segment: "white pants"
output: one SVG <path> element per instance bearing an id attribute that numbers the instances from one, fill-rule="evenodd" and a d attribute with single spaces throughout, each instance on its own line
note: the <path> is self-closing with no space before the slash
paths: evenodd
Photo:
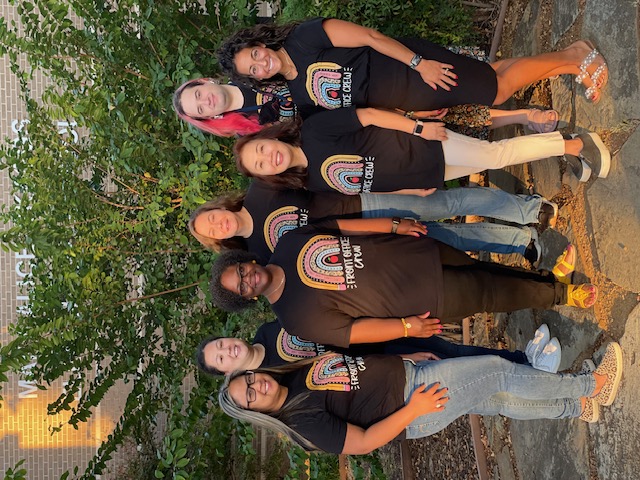
<path id="1" fill-rule="evenodd" d="M 442 143 L 445 165 L 445 181 L 465 176 L 488 169 L 499 169 L 507 166 L 520 164 L 554 156 L 562 156 L 565 152 L 565 145 L 562 135 L 558 132 L 522 136 L 494 142 L 489 142 L 466 136 L 447 130 L 448 139 Z"/>

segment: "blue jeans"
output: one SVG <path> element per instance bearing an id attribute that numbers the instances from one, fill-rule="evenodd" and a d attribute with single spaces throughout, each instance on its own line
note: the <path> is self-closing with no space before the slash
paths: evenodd
<path id="1" fill-rule="evenodd" d="M 495 349 L 484 347 L 458 344 L 434 335 L 434 336 L 426 338 L 418 338 L 412 337 L 396 339 L 384 343 L 384 353 L 397 355 L 414 353 L 419 352 L 429 352 L 433 353 L 442 359 L 471 356 L 488 355 L 496 355 L 516 363 L 530 365 L 524 352 L 517 350 L 513 352 L 507 349 Z"/>
<path id="2" fill-rule="evenodd" d="M 464 224 L 452 224 L 440 222 L 423 222 L 427 227 L 427 236 L 433 238 L 462 251 L 482 251 L 506 254 L 517 253 L 524 255 L 525 251 L 531 240 L 532 233 L 530 227 L 517 227 L 484 222 Z"/>
<path id="3" fill-rule="evenodd" d="M 472 187 L 437 191 L 431 195 L 424 197 L 409 195 L 387 194 L 360 194 L 362 214 L 363 218 L 376 218 L 409 217 L 424 221 L 434 221 L 460 215 L 477 215 L 525 225 L 531 223 L 538 223 L 538 216 L 542 201 L 541 196 L 530 196 L 514 195 L 498 189 L 481 187 Z"/>
<path id="4" fill-rule="evenodd" d="M 590 396 L 595 388 L 595 380 L 592 374 L 581 375 L 569 374 L 553 374 L 510 362 L 497 356 L 482 356 L 478 357 L 464 357 L 445 360 L 420 362 L 415 365 L 408 361 L 404 362 L 406 374 L 405 403 L 416 388 L 423 384 L 430 386 L 437 382 L 448 389 L 449 400 L 441 411 L 418 417 L 406 427 L 407 438 L 419 438 L 438 432 L 460 416 L 471 413 L 486 415 L 503 415 L 510 418 L 523 419 L 565 418 L 578 417 L 581 413 L 580 397 Z"/>

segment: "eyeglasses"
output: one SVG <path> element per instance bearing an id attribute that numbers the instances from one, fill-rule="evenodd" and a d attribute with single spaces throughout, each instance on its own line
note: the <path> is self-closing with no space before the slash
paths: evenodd
<path id="1" fill-rule="evenodd" d="M 246 396 L 247 402 L 247 408 L 250 409 L 250 403 L 256 401 L 257 395 L 256 390 L 250 386 L 255 383 L 255 373 L 252 371 L 246 371 L 245 374 L 245 380 L 247 384 Z"/>
<path id="2" fill-rule="evenodd" d="M 237 271 L 238 277 L 240 281 L 238 288 L 238 291 L 242 297 L 243 296 L 247 293 L 247 288 L 244 280 L 247 273 L 245 270 L 244 266 L 239 262 L 237 264 Z"/>

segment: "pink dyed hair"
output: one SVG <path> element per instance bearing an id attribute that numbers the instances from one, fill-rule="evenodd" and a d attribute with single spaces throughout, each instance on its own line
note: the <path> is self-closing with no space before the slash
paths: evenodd
<path id="1" fill-rule="evenodd" d="M 184 112 L 181 101 L 181 97 L 184 90 L 190 88 L 203 84 L 212 79 L 206 78 L 199 78 L 190 80 L 182 84 L 175 92 L 173 98 L 173 107 L 179 117 L 186 122 L 205 132 L 224 137 L 230 137 L 236 135 L 245 135 L 255 133 L 261 130 L 264 127 L 258 123 L 258 117 L 255 113 L 249 115 L 244 113 L 234 112 L 226 112 L 221 115 L 221 118 L 195 118 L 188 115 Z"/>

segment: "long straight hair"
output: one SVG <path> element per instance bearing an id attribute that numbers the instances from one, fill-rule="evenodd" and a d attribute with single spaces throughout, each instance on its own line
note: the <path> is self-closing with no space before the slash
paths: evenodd
<path id="1" fill-rule="evenodd" d="M 291 441 L 307 451 L 321 451 L 317 446 L 290 427 L 287 423 L 293 423 L 292 418 L 297 415 L 310 413 L 313 411 L 302 407 L 302 402 L 309 396 L 308 392 L 299 394 L 290 400 L 277 412 L 270 414 L 245 409 L 237 405 L 229 393 L 229 385 L 232 380 L 244 375 L 246 371 L 237 371 L 226 377 L 225 381 L 219 392 L 218 399 L 221 410 L 233 418 L 251 423 L 256 426 L 269 429 L 274 432 L 287 436 Z M 267 373 L 278 377 L 305 367 L 323 356 L 309 358 L 272 368 L 265 368 L 254 370 L 255 373 Z"/>

